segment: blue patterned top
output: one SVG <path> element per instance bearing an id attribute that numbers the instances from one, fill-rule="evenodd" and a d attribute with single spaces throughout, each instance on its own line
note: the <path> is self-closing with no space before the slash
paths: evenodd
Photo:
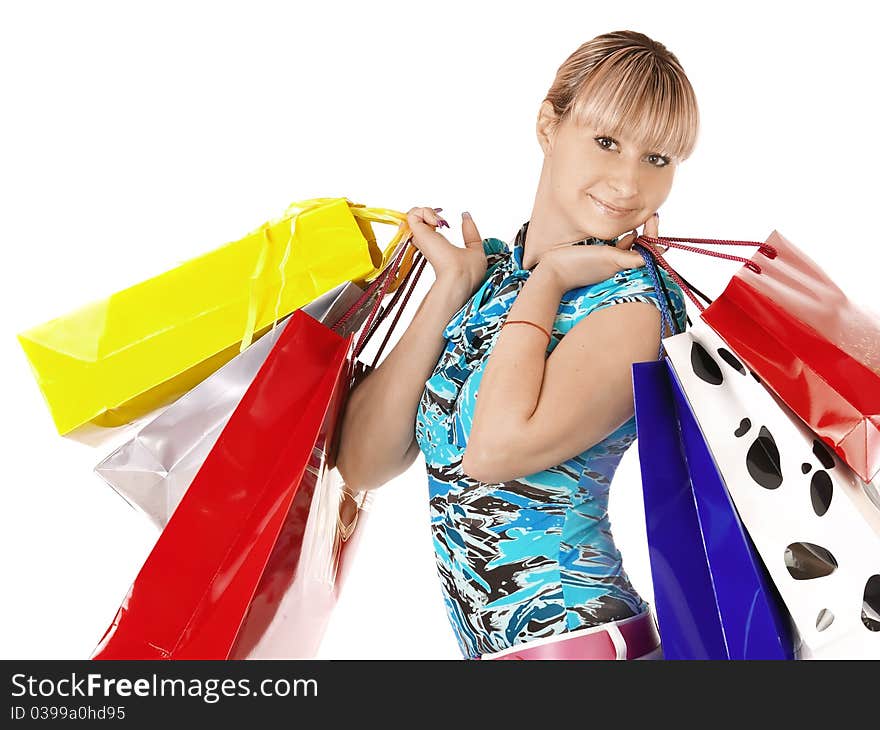
<path id="1" fill-rule="evenodd" d="M 645 611 L 648 607 L 629 582 L 611 534 L 607 508 L 610 483 L 623 454 L 636 438 L 634 416 L 595 446 L 557 466 L 501 484 L 482 483 L 462 473 L 461 462 L 473 418 L 475 399 L 488 357 L 508 312 L 532 271 L 521 268 L 527 221 L 516 235 L 512 252 L 500 238 L 483 239 L 488 265 L 485 281 L 445 327 L 446 346 L 420 398 L 414 434 L 427 463 L 432 537 L 444 601 L 463 656 L 471 658 L 539 638 L 626 618 Z M 620 302 L 639 301 L 652 303 L 663 311 L 652 274 L 654 266 L 626 269 L 599 283 L 570 290 L 562 296 L 547 349 L 548 355 L 568 331 L 591 312 Z M 679 332 L 686 324 L 684 297 L 680 289 L 662 269 Z M 588 238 L 571 245 L 615 245 L 617 241 Z"/>

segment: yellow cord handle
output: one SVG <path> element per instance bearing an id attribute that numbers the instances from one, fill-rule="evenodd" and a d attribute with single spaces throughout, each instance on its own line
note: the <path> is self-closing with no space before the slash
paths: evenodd
<path id="1" fill-rule="evenodd" d="M 411 234 L 407 221 L 406 214 L 393 210 L 384 208 L 367 207 L 353 203 L 350 207 L 353 216 L 372 222 L 385 223 L 399 226 L 395 234 L 383 251 L 383 260 L 375 275 L 370 277 L 368 281 L 372 281 L 382 273 L 394 257 L 395 252 L 401 240 L 407 240 Z M 388 287 L 387 293 L 393 293 L 402 282 L 411 268 L 415 252 L 415 247 L 410 247 L 401 262 L 395 278 Z"/>

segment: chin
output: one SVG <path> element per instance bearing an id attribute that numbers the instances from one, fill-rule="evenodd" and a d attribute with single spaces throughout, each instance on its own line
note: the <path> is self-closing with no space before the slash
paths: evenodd
<path id="1" fill-rule="evenodd" d="M 631 232 L 635 226 L 633 225 L 622 225 L 619 223 L 611 224 L 607 221 L 591 218 L 586 227 L 587 232 L 585 236 L 592 236 L 604 240 L 609 240 L 618 238 Z"/>

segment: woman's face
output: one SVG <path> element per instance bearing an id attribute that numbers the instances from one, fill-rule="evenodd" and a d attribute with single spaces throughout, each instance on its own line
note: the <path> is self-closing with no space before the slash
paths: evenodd
<path id="1" fill-rule="evenodd" d="M 637 148 L 630 137 L 619 135 L 612 138 L 603 130 L 578 125 L 568 118 L 551 131 L 547 122 L 552 118 L 552 107 L 546 101 L 542 106 L 538 127 L 538 138 L 544 151 L 549 200 L 556 213 L 566 219 L 569 227 L 585 236 L 594 236 L 605 240 L 617 238 L 640 226 L 657 211 L 670 192 L 677 163 L 662 156 L 659 150 Z"/>

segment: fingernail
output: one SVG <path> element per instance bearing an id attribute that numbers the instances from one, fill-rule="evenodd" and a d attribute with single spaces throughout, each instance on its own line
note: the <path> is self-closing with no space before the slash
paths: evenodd
<path id="1" fill-rule="evenodd" d="M 462 214 L 463 219 L 464 218 L 471 219 L 471 215 L 468 211 L 464 211 Z"/>
<path id="2" fill-rule="evenodd" d="M 436 212 L 439 212 L 443 210 L 442 206 L 441 208 L 434 208 L 432 209 Z"/>

